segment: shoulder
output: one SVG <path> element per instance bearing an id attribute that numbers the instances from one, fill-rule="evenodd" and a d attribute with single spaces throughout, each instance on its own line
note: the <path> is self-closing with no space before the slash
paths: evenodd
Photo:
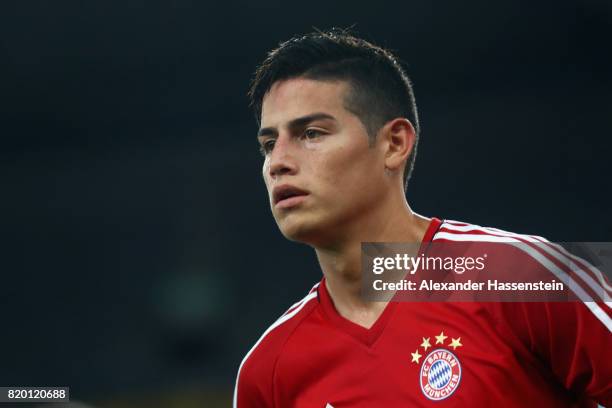
<path id="1" fill-rule="evenodd" d="M 478 247 L 488 249 L 501 255 L 498 259 L 502 259 L 507 267 L 515 267 L 514 272 L 523 274 L 532 273 L 538 273 L 540 277 L 555 279 L 567 285 L 578 299 L 584 302 L 606 300 L 610 298 L 610 285 L 602 271 L 595 267 L 587 260 L 570 252 L 561 245 L 550 241 L 537 235 L 515 233 L 491 227 L 484 227 L 479 225 L 445 219 L 440 226 L 432 241 L 443 242 L 476 242 L 483 243 Z"/>
<path id="2" fill-rule="evenodd" d="M 238 371 L 234 395 L 235 402 L 243 399 L 251 401 L 258 399 L 266 402 L 261 406 L 272 406 L 272 379 L 277 361 L 282 352 L 284 344 L 288 341 L 292 334 L 318 303 L 317 299 L 319 282 L 312 287 L 305 297 L 295 303 L 272 324 L 264 332 L 243 358 Z"/>
<path id="3" fill-rule="evenodd" d="M 569 286 L 577 298 L 584 302 L 606 300 L 610 299 L 610 285 L 604 274 L 589 261 L 569 251 L 561 245 L 550 241 L 538 235 L 521 234 L 490 227 L 485 227 L 468 223 L 450 220 L 444 220 L 440 226 L 432 241 L 445 242 L 482 242 L 481 248 L 487 248 L 496 250 L 504 255 L 502 259 L 510 266 L 519 267 L 516 272 L 526 271 L 545 273 Z"/>
<path id="4" fill-rule="evenodd" d="M 482 242 L 488 248 L 503 246 L 511 249 L 501 251 L 504 255 L 503 260 L 516 276 L 527 276 L 535 274 L 543 279 L 553 279 L 563 282 L 572 292 L 571 297 L 575 302 L 537 304 L 537 302 L 526 304 L 516 302 L 495 306 L 515 311 L 526 318 L 532 318 L 549 316 L 566 318 L 570 315 L 585 315 L 596 324 L 600 324 L 610 332 L 612 328 L 609 300 L 612 294 L 612 288 L 604 273 L 589 261 L 569 251 L 561 245 L 550 241 L 538 235 L 522 234 L 506 231 L 501 229 L 452 220 L 444 220 L 433 237 L 433 242 Z M 554 308 L 558 313 L 550 313 Z"/>
<path id="5" fill-rule="evenodd" d="M 577 259 L 560 245 L 551 242 L 545 238 L 536 235 L 516 233 L 492 227 L 486 227 L 469 223 L 450 220 L 444 220 L 431 241 L 441 243 L 448 243 L 458 251 L 467 251 L 476 252 L 488 255 L 486 272 L 492 274 L 491 278 L 502 278 L 510 276 L 503 273 L 509 274 L 518 281 L 522 278 L 531 280 L 537 277 L 544 279 L 556 279 L 567 284 L 569 279 L 574 279 L 576 275 L 574 265 Z"/>
<path id="6" fill-rule="evenodd" d="M 436 249 L 442 250 L 452 255 L 459 256 L 467 254 L 471 255 L 480 254 L 486 258 L 486 272 L 488 278 L 502 278 L 505 270 L 514 275 L 519 274 L 526 278 L 535 273 L 548 278 L 551 273 L 557 276 L 559 269 L 555 261 L 567 263 L 567 257 L 557 248 L 545 238 L 535 235 L 521 234 L 492 227 L 486 227 L 470 223 L 444 219 L 431 241 L 438 245 Z"/>
<path id="7" fill-rule="evenodd" d="M 441 224 L 433 238 L 433 241 L 440 241 L 444 240 L 453 241 L 471 241 L 494 242 L 544 242 L 549 243 L 549 241 L 541 236 L 525 234 L 521 234 L 492 227 L 487 227 L 465 222 L 450 220 L 443 220 Z"/>

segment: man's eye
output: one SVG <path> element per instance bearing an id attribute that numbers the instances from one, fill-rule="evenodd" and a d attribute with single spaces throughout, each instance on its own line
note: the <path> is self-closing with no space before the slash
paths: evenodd
<path id="1" fill-rule="evenodd" d="M 273 149 L 275 143 L 275 139 L 268 139 L 262 143 L 260 147 L 260 151 L 262 154 L 263 155 L 269 154 Z"/>
<path id="2" fill-rule="evenodd" d="M 307 139 L 313 139 L 323 134 L 324 133 L 316 129 L 306 129 L 303 134 L 303 136 Z"/>

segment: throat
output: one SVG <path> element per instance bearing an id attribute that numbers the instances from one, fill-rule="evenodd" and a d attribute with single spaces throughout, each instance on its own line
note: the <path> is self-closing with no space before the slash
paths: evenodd
<path id="1" fill-rule="evenodd" d="M 336 311 L 341 317 L 353 323 L 366 329 L 370 329 L 378 320 L 387 306 L 387 302 L 367 302 L 362 299 L 360 295 L 360 286 L 352 289 L 341 283 L 334 285 L 334 279 L 330 280 L 326 277 L 325 283 L 327 292 Z"/>
<path id="2" fill-rule="evenodd" d="M 360 326 L 366 329 L 370 329 L 378 320 L 383 313 L 388 303 L 386 302 L 371 302 L 368 307 L 364 308 L 355 309 L 347 307 L 342 311 L 337 309 L 339 314 L 344 318 L 355 324 Z"/>

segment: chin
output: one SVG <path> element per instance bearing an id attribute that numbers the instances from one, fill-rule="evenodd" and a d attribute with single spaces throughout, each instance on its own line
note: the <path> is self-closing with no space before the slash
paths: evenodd
<path id="1" fill-rule="evenodd" d="M 299 242 L 307 244 L 311 244 L 315 237 L 319 235 L 322 229 L 316 225 L 319 223 L 308 222 L 308 221 L 302 219 L 300 220 L 295 217 L 288 217 L 285 219 L 277 222 L 280 230 L 283 235 L 286 238 L 292 241 Z"/>
<path id="2" fill-rule="evenodd" d="M 309 229 L 301 225 L 296 225 L 295 224 L 288 226 L 279 226 L 280 230 L 284 237 L 292 241 L 306 243 L 308 243 Z"/>
<path id="3" fill-rule="evenodd" d="M 333 228 L 333 227 L 330 223 L 326 223 L 323 219 L 308 219 L 296 217 L 292 219 L 288 218 L 277 223 L 281 232 L 288 240 L 305 244 L 314 247 L 319 247 L 324 246 L 333 238 L 329 235 Z"/>

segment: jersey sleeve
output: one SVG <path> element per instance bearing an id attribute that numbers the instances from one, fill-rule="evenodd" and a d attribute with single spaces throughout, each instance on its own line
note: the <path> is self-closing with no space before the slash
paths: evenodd
<path id="1" fill-rule="evenodd" d="M 272 384 L 273 368 L 269 362 L 262 358 L 257 351 L 251 355 L 247 355 L 243 363 L 240 367 L 235 387 L 233 408 L 270 408 L 274 407 L 273 398 L 273 382 Z"/>
<path id="2" fill-rule="evenodd" d="M 270 408 L 291 406 L 291 402 L 283 400 L 275 386 L 275 379 L 279 374 L 277 370 L 277 363 L 282 353 L 283 348 L 295 329 L 316 305 L 318 282 L 302 300 L 292 306 L 267 329 L 244 358 L 239 368 L 235 387 L 233 408 Z"/>
<path id="3" fill-rule="evenodd" d="M 508 260 L 512 270 L 530 276 L 555 277 L 567 283 L 572 295 L 568 297 L 569 301 L 549 302 L 507 302 L 498 304 L 502 313 L 498 323 L 507 327 L 512 335 L 517 337 L 546 375 L 553 375 L 560 385 L 578 400 L 590 400 L 607 407 L 612 407 L 612 325 L 609 283 L 606 277 L 586 260 L 572 254 L 563 248 L 540 237 L 530 236 L 520 236 L 520 253 Z"/>
<path id="4" fill-rule="evenodd" d="M 584 302 L 555 302 L 505 303 L 497 305 L 498 316 L 539 361 L 549 368 L 560 383 L 577 397 L 591 399 L 606 407 L 612 407 L 612 362 L 610 358 L 612 349 L 612 325 L 609 306 L 603 302 Z"/>

